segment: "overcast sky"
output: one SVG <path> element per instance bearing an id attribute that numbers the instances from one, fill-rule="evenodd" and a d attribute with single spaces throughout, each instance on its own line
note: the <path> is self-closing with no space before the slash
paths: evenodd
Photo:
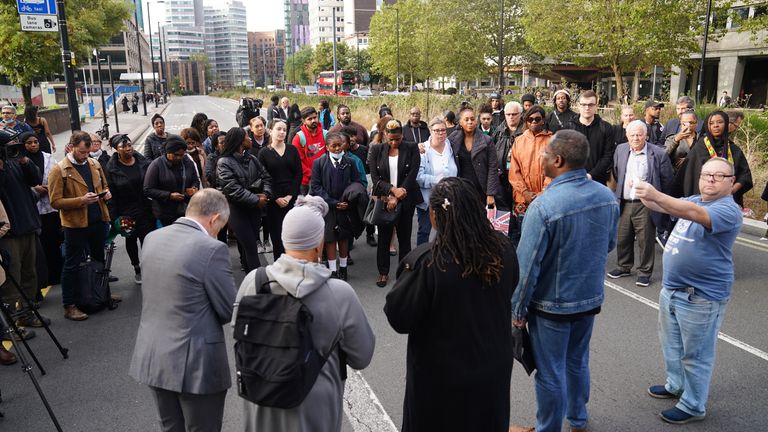
<path id="1" fill-rule="evenodd" d="M 247 15 L 247 31 L 269 31 L 277 29 L 282 29 L 284 26 L 283 0 L 241 0 L 246 5 Z M 154 32 L 158 21 L 164 21 L 164 6 L 153 1 L 151 15 Z M 205 4 L 216 4 L 218 0 L 205 0 Z M 148 7 L 149 0 L 143 0 L 145 5 L 144 10 Z M 145 23 L 145 31 L 148 24 L 149 23 Z M 146 11 L 145 13 L 145 22 L 146 20 Z"/>

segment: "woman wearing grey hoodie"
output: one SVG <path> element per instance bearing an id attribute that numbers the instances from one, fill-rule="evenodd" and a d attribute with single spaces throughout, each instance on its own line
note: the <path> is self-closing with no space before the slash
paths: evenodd
<path id="1" fill-rule="evenodd" d="M 338 340 L 339 347 L 346 354 L 346 364 L 355 369 L 363 369 L 370 363 L 374 350 L 375 338 L 358 298 L 351 286 L 344 281 L 330 278 L 331 271 L 317 262 L 324 246 L 324 216 L 329 209 L 322 198 L 312 196 L 298 197 L 294 208 L 287 213 L 283 223 L 282 238 L 286 252 L 265 269 L 269 281 L 275 281 L 286 291 L 300 300 L 311 312 L 314 318 L 310 327 L 315 349 L 326 354 Z M 339 432 L 342 426 L 344 381 L 341 376 L 339 349 L 333 349 L 310 392 L 298 407 L 290 409 L 263 407 L 244 400 L 244 431 Z M 256 295 L 255 269 L 244 278 L 237 295 L 236 306 L 243 296 Z M 273 293 L 280 293 L 280 289 L 272 284 Z"/>

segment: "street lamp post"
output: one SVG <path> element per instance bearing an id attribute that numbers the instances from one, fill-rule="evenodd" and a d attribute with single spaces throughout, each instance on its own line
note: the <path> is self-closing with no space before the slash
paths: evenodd
<path id="1" fill-rule="evenodd" d="M 156 73 L 155 68 L 155 64 L 153 50 L 153 41 L 151 27 L 151 22 L 150 7 L 147 7 L 147 18 L 149 29 L 149 33 L 150 55 L 152 67 L 153 80 L 154 90 L 155 95 L 152 97 L 155 101 L 156 109 L 159 105 L 159 100 L 158 82 Z"/>
<path id="2" fill-rule="evenodd" d="M 159 41 L 160 61 L 160 68 L 162 73 L 161 78 L 161 91 L 164 96 L 167 91 L 168 80 L 167 79 L 166 72 L 164 64 L 164 49 L 163 51 L 164 42 L 163 44 L 164 39 L 162 31 L 160 26 L 160 22 L 158 20 L 158 37 Z M 165 81 L 165 83 L 162 82 Z"/>
<path id="3" fill-rule="evenodd" d="M 333 39 L 332 43 L 333 49 L 333 87 L 334 95 L 337 95 L 337 61 L 336 40 L 337 36 L 336 35 L 336 8 L 334 5 L 332 9 L 333 33 Z"/>
<path id="4" fill-rule="evenodd" d="M 696 99 L 697 103 L 701 103 L 703 79 L 705 63 L 710 20 L 712 0 L 708 0 L 707 7 L 706 15 L 704 36 L 703 47 L 701 55 L 701 59 L 696 94 Z"/>
<path id="5" fill-rule="evenodd" d="M 146 99 L 144 78 L 143 73 L 143 65 L 142 54 L 141 37 L 139 29 L 138 13 L 138 9 L 137 5 L 136 0 L 134 0 L 134 14 L 136 29 L 135 33 L 137 41 L 137 46 L 139 61 L 140 82 L 142 95 L 144 116 L 148 115 L 147 114 Z"/>
<path id="6" fill-rule="evenodd" d="M 397 84 L 396 91 L 399 91 L 400 85 L 400 80 L 399 82 L 400 74 L 400 46 L 399 42 L 400 38 L 399 25 L 399 8 L 396 7 L 396 34 L 397 56 L 396 63 L 397 75 L 396 82 Z"/>
<path id="7" fill-rule="evenodd" d="M 112 67 L 111 59 L 111 55 L 108 55 L 107 58 L 109 74 L 113 100 L 113 107 L 115 122 L 116 132 L 119 133 L 119 126 L 118 113 L 115 89 Z"/>
<path id="8" fill-rule="evenodd" d="M 96 57 L 97 67 L 98 79 L 100 90 L 100 94 L 102 110 L 103 123 L 107 125 L 107 110 L 104 95 L 104 90 L 102 78 L 101 62 L 100 55 L 99 51 L 95 49 L 93 53 Z"/>
<path id="9" fill-rule="evenodd" d="M 499 82 L 500 94 L 504 94 L 504 58 L 503 53 L 504 31 L 504 0 L 501 0 L 500 5 L 500 18 L 499 41 Z"/>

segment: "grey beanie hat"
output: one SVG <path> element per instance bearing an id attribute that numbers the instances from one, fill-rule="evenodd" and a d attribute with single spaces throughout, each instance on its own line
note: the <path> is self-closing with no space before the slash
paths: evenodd
<path id="1" fill-rule="evenodd" d="M 298 251 L 315 249 L 321 242 L 323 238 L 325 225 L 324 217 L 328 211 L 328 205 L 321 197 L 309 196 L 301 196 L 296 200 L 295 207 L 288 212 L 283 221 L 281 238 L 285 249 Z"/>

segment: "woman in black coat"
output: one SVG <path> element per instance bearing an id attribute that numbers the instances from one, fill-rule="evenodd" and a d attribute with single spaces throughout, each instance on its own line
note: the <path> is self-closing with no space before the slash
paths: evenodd
<path id="1" fill-rule="evenodd" d="M 381 144 L 370 147 L 368 160 L 373 187 L 372 194 L 382 200 L 386 200 L 388 209 L 394 210 L 397 205 L 401 206 L 398 220 L 392 225 L 378 225 L 379 240 L 377 247 L 377 265 L 379 273 L 376 283 L 380 288 L 387 285 L 390 266 L 389 241 L 395 228 L 397 233 L 399 248 L 399 258 L 403 259 L 411 250 L 411 239 L 413 216 L 416 205 L 424 201 L 416 180 L 420 162 L 420 154 L 417 146 L 403 143 L 402 124 L 397 120 L 390 120 L 385 127 L 385 134 L 386 138 Z"/>
<path id="2" fill-rule="evenodd" d="M 734 165 L 735 181 L 732 190 L 734 200 L 743 208 L 743 195 L 753 188 L 753 182 L 751 172 L 747 159 L 741 149 L 730 140 L 728 131 L 729 121 L 728 115 L 722 111 L 714 111 L 707 116 L 703 125 L 705 131 L 690 150 L 686 158 L 686 163 L 683 190 L 684 197 L 700 194 L 698 185 L 702 166 L 709 158 L 720 157 L 726 159 Z"/>
<path id="3" fill-rule="evenodd" d="M 512 367 L 512 349 L 511 298 L 518 281 L 518 265 L 515 251 L 510 241 L 491 227 L 474 186 L 464 179 L 451 177 L 441 180 L 432 190 L 430 198 L 430 217 L 437 231 L 436 241 L 419 246 L 403 259 L 397 271 L 398 278 L 391 292 L 387 295 L 384 310 L 390 324 L 397 333 L 408 334 L 406 384 L 402 431 L 465 431 L 506 432 L 509 428 L 510 382 Z"/>
<path id="4" fill-rule="evenodd" d="M 153 214 L 158 220 L 162 226 L 167 226 L 173 223 L 176 219 L 185 215 L 186 207 L 191 197 L 200 187 L 200 183 L 194 163 L 186 154 L 187 144 L 180 136 L 169 134 L 164 147 L 165 155 L 156 159 L 150 163 L 144 178 L 144 194 L 152 200 L 152 208 Z"/>
<path id="5" fill-rule="evenodd" d="M 272 120 L 270 134 L 272 139 L 270 145 L 262 149 L 258 154 L 258 158 L 272 178 L 272 187 L 275 199 L 269 201 L 267 208 L 267 215 L 266 219 L 267 227 L 273 246 L 273 258 L 276 260 L 285 252 L 281 238 L 283 221 L 288 211 L 293 208 L 299 193 L 303 173 L 299 154 L 297 149 L 292 145 L 286 143 L 287 129 L 287 122 L 281 119 Z"/>
<path id="6" fill-rule="evenodd" d="M 484 196 L 483 203 L 490 205 L 495 205 L 495 197 L 499 190 L 498 162 L 495 147 L 490 137 L 484 134 L 478 129 L 474 111 L 471 107 L 465 106 L 459 113 L 459 128 L 449 135 L 448 139 L 451 144 L 455 161 L 458 168 L 458 176 L 468 180 L 472 183 L 480 194 Z"/>
<path id="7" fill-rule="evenodd" d="M 257 246 L 262 216 L 262 211 L 267 205 L 273 195 L 272 188 L 272 180 L 270 175 L 256 157 L 249 152 L 252 144 L 250 138 L 244 129 L 235 126 L 227 132 L 223 151 L 217 163 L 217 187 L 227 198 L 230 209 L 229 226 L 234 232 L 243 249 L 245 257 L 245 269 L 246 273 L 261 266 Z"/>
<path id="8" fill-rule="evenodd" d="M 141 283 L 141 273 L 139 255 L 139 242 L 143 245 L 144 238 L 155 228 L 156 224 L 152 211 L 152 202 L 144 195 L 143 188 L 144 180 L 150 161 L 141 154 L 134 151 L 131 141 L 127 134 L 118 134 L 111 137 L 110 145 L 115 151 L 106 165 L 105 173 L 112 197 L 108 203 L 110 216 L 114 219 L 122 217 L 131 219 L 134 223 L 133 231 L 126 239 L 126 250 L 135 272 L 135 283 Z"/>

